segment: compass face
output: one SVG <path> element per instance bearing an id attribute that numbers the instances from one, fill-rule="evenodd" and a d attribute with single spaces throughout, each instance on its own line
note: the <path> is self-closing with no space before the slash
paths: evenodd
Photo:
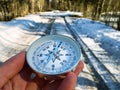
<path id="1" fill-rule="evenodd" d="M 80 48 L 77 42 L 70 38 L 66 36 L 58 35 L 48 35 L 50 36 L 46 36 L 39 39 L 34 42 L 29 48 L 27 52 L 27 61 L 31 68 L 37 72 L 40 73 L 49 75 L 53 75 L 62 74 L 67 72 L 73 69 L 78 63 L 80 59 L 81 51 L 80 53 Z"/>

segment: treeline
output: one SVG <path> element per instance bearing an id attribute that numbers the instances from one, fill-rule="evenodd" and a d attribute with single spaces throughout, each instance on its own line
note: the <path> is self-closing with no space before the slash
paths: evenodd
<path id="1" fill-rule="evenodd" d="M 112 12 L 117 13 L 115 12 L 120 12 L 120 0 L 0 0 L 0 20 L 9 20 L 15 17 L 22 16 L 23 16 L 29 13 L 34 13 L 42 11 L 59 10 L 64 11 L 68 10 L 72 11 L 76 11 L 83 12 L 84 17 L 88 17 L 94 19 L 99 19 L 99 18 L 101 14 L 101 13 L 106 12 Z M 107 13 L 106 16 L 108 15 Z"/>
<path id="2" fill-rule="evenodd" d="M 9 20 L 16 17 L 21 16 L 23 16 L 29 13 L 33 13 L 42 11 L 44 6 L 44 0 L 0 0 L 0 20 Z"/>

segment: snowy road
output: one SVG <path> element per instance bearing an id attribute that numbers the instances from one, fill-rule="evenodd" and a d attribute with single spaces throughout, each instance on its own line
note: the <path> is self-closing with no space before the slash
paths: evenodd
<path id="1" fill-rule="evenodd" d="M 26 49 L 33 41 L 45 35 L 54 34 L 60 34 L 68 36 L 73 38 L 77 40 L 80 44 L 82 48 L 83 53 L 83 57 L 80 59 L 83 59 L 85 63 L 85 67 L 82 73 L 79 75 L 77 84 L 75 90 L 98 90 L 96 89 L 103 90 L 119 90 L 120 86 L 120 32 L 116 31 L 110 27 L 105 25 L 102 23 L 94 21 L 87 19 L 65 17 L 65 18 L 58 16 L 46 16 L 32 15 L 28 15 L 25 17 L 21 17 L 16 19 L 9 22 L 0 22 L 0 62 L 1 64 L 9 58 L 19 52 Z"/>

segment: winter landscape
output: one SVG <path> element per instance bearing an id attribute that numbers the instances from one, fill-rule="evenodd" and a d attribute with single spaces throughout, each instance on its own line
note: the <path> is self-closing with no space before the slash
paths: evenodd
<path id="1" fill-rule="evenodd" d="M 1 64 L 14 55 L 23 50 L 26 50 L 31 43 L 37 39 L 42 37 L 43 36 L 53 34 L 59 34 L 68 36 L 73 38 L 80 44 L 82 51 L 83 56 L 82 54 L 81 60 L 84 60 L 85 64 L 84 70 L 79 75 L 75 90 L 119 90 L 120 88 L 120 32 L 107 25 L 106 25 L 102 22 L 84 18 L 70 17 L 73 15 L 77 15 L 82 16 L 82 13 L 75 12 L 71 12 L 67 11 L 68 12 L 62 12 L 57 11 L 53 12 L 47 12 L 35 14 L 30 14 L 23 17 L 18 17 L 9 21 L 1 21 L 0 24 L 0 64 Z"/>

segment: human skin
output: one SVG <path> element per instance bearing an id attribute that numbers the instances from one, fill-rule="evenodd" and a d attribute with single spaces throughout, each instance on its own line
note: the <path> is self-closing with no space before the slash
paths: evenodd
<path id="1" fill-rule="evenodd" d="M 26 62 L 26 53 L 27 52 L 23 51 L 9 59 L 3 64 L 0 67 L 0 90 L 74 90 L 76 85 L 77 78 L 80 72 L 83 70 L 84 64 L 82 61 L 79 63 L 74 71 L 75 72 L 68 72 L 65 76 L 65 77 L 60 79 L 52 78 L 53 79 L 51 83 L 51 80 L 47 80 L 43 78 L 41 78 L 36 74 L 37 75 L 33 78 L 31 78 L 31 74 L 34 73 L 35 73 L 28 65 Z"/>

